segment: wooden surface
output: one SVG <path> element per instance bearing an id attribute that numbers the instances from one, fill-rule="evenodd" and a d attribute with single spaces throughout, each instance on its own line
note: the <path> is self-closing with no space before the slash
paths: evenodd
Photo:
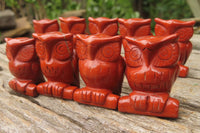
<path id="1" fill-rule="evenodd" d="M 187 0 L 187 2 L 192 12 L 195 17 L 200 17 L 200 0 Z"/>
<path id="2" fill-rule="evenodd" d="M 1 41 L 4 42 L 4 38 L 9 37 L 18 37 L 24 35 L 26 33 L 31 31 L 32 27 L 30 23 L 28 22 L 26 17 L 21 18 L 17 19 L 16 20 L 16 28 L 14 29 L 9 30 L 2 32 L 1 36 L 0 37 L 0 43 Z"/>
<path id="3" fill-rule="evenodd" d="M 188 78 L 178 78 L 173 87 L 171 94 L 172 97 L 176 98 L 180 101 L 179 118 L 177 119 L 168 119 L 130 114 L 121 113 L 114 110 L 110 110 L 102 108 L 80 104 L 73 101 L 53 98 L 51 97 L 41 96 L 34 98 L 22 95 L 15 92 L 8 87 L 8 81 L 12 78 L 7 65 L 8 61 L 5 55 L 5 44 L 0 45 L 0 132 L 53 132 L 78 132 L 76 133 L 85 132 L 110 132 L 108 133 L 117 132 L 142 132 L 146 133 L 150 132 L 167 133 L 200 133 L 200 53 L 199 46 L 195 46 L 200 44 L 200 35 L 195 35 L 192 39 L 195 45 L 187 64 L 190 68 Z M 124 79 L 122 95 L 127 95 L 131 92 L 126 79 Z"/>

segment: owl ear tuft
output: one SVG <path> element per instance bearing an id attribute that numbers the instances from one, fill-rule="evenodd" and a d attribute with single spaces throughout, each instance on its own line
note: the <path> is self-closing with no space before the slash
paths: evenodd
<path id="1" fill-rule="evenodd" d="M 162 23 L 166 23 L 166 20 L 160 19 L 161 18 L 156 18 L 153 20 L 157 23 L 162 24 Z"/>
<path id="2" fill-rule="evenodd" d="M 5 38 L 6 43 L 7 42 L 13 38 Z"/>
<path id="3" fill-rule="evenodd" d="M 118 22 L 123 24 L 127 19 L 120 18 L 119 17 Z"/>
<path id="4" fill-rule="evenodd" d="M 38 38 L 38 34 L 37 33 L 33 33 L 32 36 L 34 38 Z"/>
<path id="5" fill-rule="evenodd" d="M 170 35 L 164 37 L 161 42 L 177 42 L 178 38 L 179 37 L 177 33 Z"/>

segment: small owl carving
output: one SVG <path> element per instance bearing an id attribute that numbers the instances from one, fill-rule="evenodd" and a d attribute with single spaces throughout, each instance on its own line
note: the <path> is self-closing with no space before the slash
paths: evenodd
<path id="1" fill-rule="evenodd" d="M 144 19 L 138 18 L 124 19 L 120 18 L 118 19 L 119 25 L 119 29 L 120 33 L 123 37 L 128 36 L 142 36 L 151 35 L 151 19 Z"/>
<path id="2" fill-rule="evenodd" d="M 76 40 L 76 49 L 79 59 L 79 68 L 80 74 L 82 78 L 86 85 L 84 88 L 78 89 L 74 92 L 74 100 L 81 103 L 93 105 L 112 109 L 116 109 L 120 93 L 121 93 L 121 88 L 125 67 L 125 63 L 123 59 L 120 55 L 121 47 L 121 36 L 111 36 L 103 34 L 91 35 L 84 35 L 78 34 Z"/>
<path id="3" fill-rule="evenodd" d="M 44 19 L 40 20 L 33 20 L 33 24 L 35 32 L 36 33 L 44 33 L 48 32 L 59 31 L 59 25 L 56 19 L 52 20 L 48 19 Z"/>
<path id="4" fill-rule="evenodd" d="M 177 63 L 179 59 L 179 48 L 177 43 L 178 35 L 175 34 L 167 36 L 154 36 L 134 37 L 136 38 L 126 36 L 123 40 L 123 44 L 125 51 L 126 67 L 126 71 L 125 73 L 129 84 L 133 92 L 128 95 L 130 96 L 125 96 L 120 98 L 118 105 L 118 111 L 138 114 L 151 115 L 163 117 L 170 117 L 174 118 L 178 117 L 178 111 L 179 103 L 176 99 L 169 97 L 169 93 L 173 84 L 177 77 L 179 72 L 179 67 Z"/>
<path id="5" fill-rule="evenodd" d="M 60 32 L 48 32 L 50 33 L 40 34 L 33 33 L 33 37 L 37 39 L 36 44 L 36 50 L 37 54 L 39 57 L 40 61 L 41 69 L 44 75 L 47 79 L 47 81 L 38 85 L 37 88 L 38 93 L 51 96 L 58 97 L 66 99 L 72 99 L 73 93 L 76 88 L 79 87 L 78 67 L 77 62 L 77 58 L 74 54 L 73 49 L 73 35 L 69 33 L 68 34 L 64 34 Z"/>
<path id="6" fill-rule="evenodd" d="M 14 90 L 23 94 L 31 96 L 37 96 L 36 85 L 44 80 L 42 75 L 39 63 L 39 61 L 36 55 L 35 46 L 35 40 L 30 38 L 22 37 L 20 38 L 7 38 L 5 39 L 7 43 L 6 48 L 6 54 L 9 60 L 9 67 L 10 71 L 15 78 L 9 81 L 9 86 Z"/>
<path id="7" fill-rule="evenodd" d="M 179 35 L 178 44 L 179 44 L 180 52 L 180 57 L 179 62 L 180 72 L 179 76 L 182 77 L 186 77 L 188 73 L 189 68 L 186 66 L 184 66 L 192 50 L 192 43 L 188 40 L 192 37 L 193 33 L 193 27 L 195 23 L 195 21 L 188 21 L 188 22 L 177 20 L 164 20 L 157 18 L 155 18 L 156 25 L 155 28 L 155 34 L 158 36 L 174 34 L 175 33 Z"/>
<path id="8" fill-rule="evenodd" d="M 59 17 L 61 28 L 63 33 L 67 33 L 78 34 L 84 34 L 85 32 L 86 25 L 85 18 L 73 17 L 69 17 L 65 18 L 63 17 Z"/>
<path id="9" fill-rule="evenodd" d="M 90 17 L 88 18 L 89 22 L 89 30 L 91 34 L 98 34 L 100 33 L 112 36 L 117 35 L 118 29 L 118 18 L 111 19 L 104 17 L 94 18 Z"/>

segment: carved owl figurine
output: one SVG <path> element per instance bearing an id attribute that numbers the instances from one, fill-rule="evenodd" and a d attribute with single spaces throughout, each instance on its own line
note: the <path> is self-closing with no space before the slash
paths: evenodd
<path id="1" fill-rule="evenodd" d="M 121 36 L 109 36 L 104 34 L 90 35 L 84 35 L 78 34 L 76 40 L 76 49 L 79 59 L 79 68 L 80 74 L 82 78 L 86 85 L 86 87 L 79 89 L 74 92 L 74 100 L 81 103 L 98 106 L 107 108 L 112 109 L 116 109 L 120 93 L 121 93 L 121 87 L 124 75 L 125 63 L 123 59 L 120 55 L 121 47 Z"/>
<path id="2" fill-rule="evenodd" d="M 124 19 L 120 18 L 118 19 L 119 25 L 119 29 L 120 33 L 123 37 L 128 36 L 144 36 L 151 35 L 151 19 L 144 19 L 138 18 Z"/>
<path id="3" fill-rule="evenodd" d="M 23 94 L 31 96 L 37 96 L 38 94 L 36 90 L 36 85 L 44 80 L 42 75 L 39 63 L 39 61 L 36 55 L 35 47 L 35 43 L 34 39 L 23 37 L 19 38 L 15 38 L 13 39 L 11 38 L 7 38 L 5 39 L 7 43 L 6 48 L 6 54 L 9 60 L 9 67 L 10 71 L 15 78 L 9 81 L 9 86 L 14 90 Z"/>
<path id="4" fill-rule="evenodd" d="M 48 19 L 44 19 L 40 20 L 33 20 L 33 24 L 35 32 L 36 33 L 44 33 L 48 32 L 59 31 L 59 25 L 56 19 L 52 20 Z"/>
<path id="5" fill-rule="evenodd" d="M 67 33 L 78 34 L 84 34 L 85 32 L 86 25 L 85 18 L 73 17 L 69 17 L 65 18 L 63 17 L 59 17 L 61 28 L 63 33 Z"/>
<path id="6" fill-rule="evenodd" d="M 155 28 L 155 33 L 157 36 L 168 35 L 176 33 L 180 36 L 179 37 L 178 42 L 180 50 L 180 57 L 179 61 L 180 71 L 179 76 L 182 77 L 186 77 L 188 73 L 189 69 L 187 66 L 184 66 L 192 50 L 192 43 L 188 40 L 192 37 L 193 33 L 193 27 L 195 23 L 195 21 L 191 21 L 185 22 L 187 21 L 173 20 L 164 20 L 157 18 L 155 18 L 156 25 Z"/>
<path id="7" fill-rule="evenodd" d="M 123 40 L 123 45 L 125 49 L 126 69 L 125 73 L 129 84 L 132 89 L 132 93 L 129 94 L 129 96 L 124 96 L 120 98 L 118 105 L 118 110 L 122 112 L 133 113 L 137 114 L 150 115 L 162 117 L 169 117 L 174 118 L 178 117 L 179 101 L 169 96 L 169 93 L 173 84 L 177 77 L 179 72 L 178 60 L 179 58 L 179 48 L 177 43 L 178 35 L 174 34 L 167 36 L 152 36 L 134 37 L 136 38 L 130 37 L 126 37 Z"/>
<path id="8" fill-rule="evenodd" d="M 44 75 L 47 79 L 47 81 L 38 85 L 37 88 L 38 93 L 40 94 L 63 98 L 66 99 L 72 99 L 73 97 L 73 93 L 76 88 L 79 87 L 78 72 L 77 58 L 74 56 L 73 51 L 73 35 L 69 33 L 68 34 L 64 34 L 60 32 L 50 32 L 48 33 L 43 34 L 37 33 L 39 34 L 33 33 L 33 37 L 38 39 L 37 40 L 36 44 L 36 50 L 37 54 L 39 57 L 40 61 L 41 69 Z"/>
<path id="9" fill-rule="evenodd" d="M 89 30 L 91 34 L 98 34 L 100 33 L 112 36 L 117 35 L 118 29 L 118 18 L 111 19 L 104 17 L 94 18 L 90 17 L 88 18 L 89 22 Z"/>

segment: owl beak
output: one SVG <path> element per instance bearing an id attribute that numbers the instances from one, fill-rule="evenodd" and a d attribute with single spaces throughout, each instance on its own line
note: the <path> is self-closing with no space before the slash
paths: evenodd
<path id="1" fill-rule="evenodd" d="M 150 64 L 151 57 L 152 55 L 151 56 L 152 52 L 151 49 L 150 49 L 146 47 L 143 49 L 144 62 L 145 61 L 146 66 L 149 66 Z"/>
<path id="2" fill-rule="evenodd" d="M 93 60 L 95 59 L 96 51 L 96 47 L 95 47 L 91 45 L 89 45 L 87 49 L 88 53 L 88 59 Z"/>

